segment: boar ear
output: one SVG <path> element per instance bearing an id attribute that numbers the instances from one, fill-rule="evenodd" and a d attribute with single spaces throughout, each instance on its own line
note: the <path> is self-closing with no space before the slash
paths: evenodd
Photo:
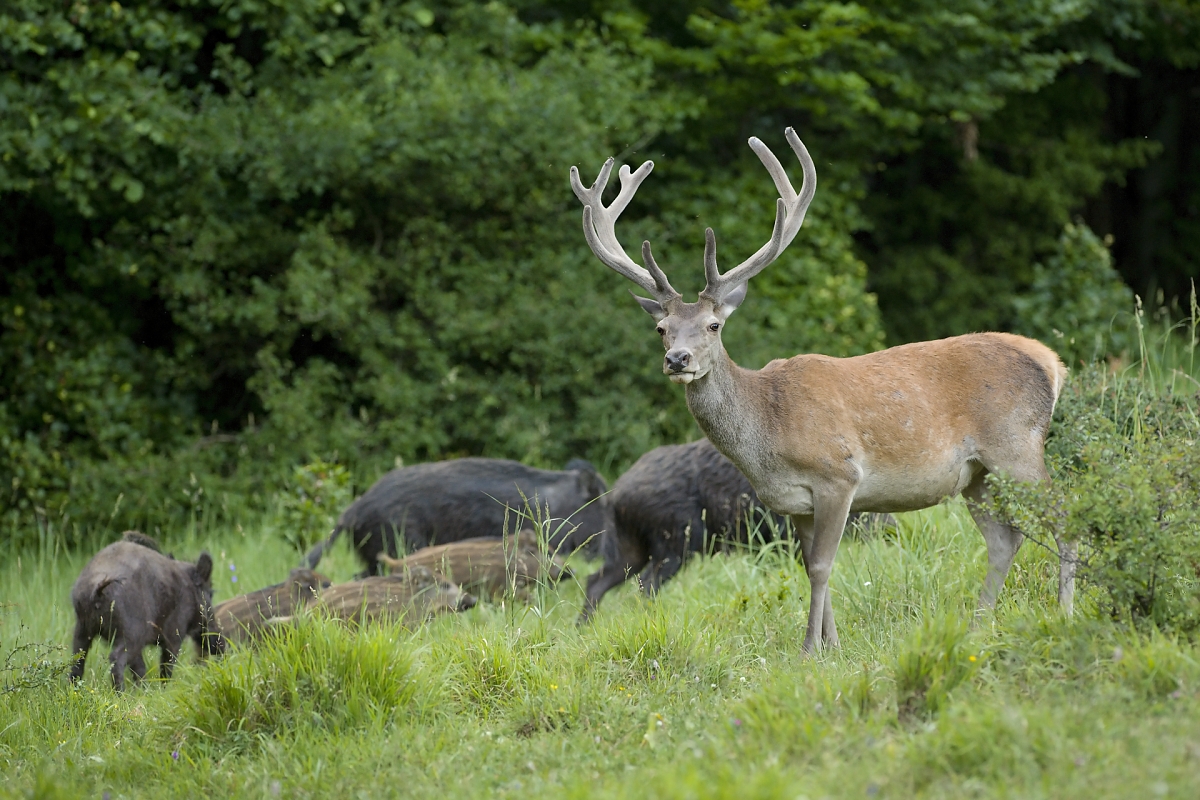
<path id="1" fill-rule="evenodd" d="M 201 553 L 196 562 L 195 567 L 201 582 L 206 584 L 210 581 L 213 566 L 213 562 L 211 556 L 206 551 Z"/>
<path id="2" fill-rule="evenodd" d="M 577 485 L 580 491 L 586 494 L 589 499 L 599 497 L 607 491 L 607 487 L 603 478 L 590 462 L 580 459 L 574 459 L 567 464 L 567 469 L 577 471 Z"/>

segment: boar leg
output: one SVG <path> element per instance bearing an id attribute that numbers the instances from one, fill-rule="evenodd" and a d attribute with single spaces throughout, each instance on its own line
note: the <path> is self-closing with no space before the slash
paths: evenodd
<path id="1" fill-rule="evenodd" d="M 140 684 L 143 680 L 147 671 L 146 665 L 144 661 L 141 647 L 137 647 L 131 651 L 128 660 L 128 664 L 134 678 L 134 682 Z"/>
<path id="2" fill-rule="evenodd" d="M 161 655 L 159 670 L 160 678 L 165 681 L 172 677 L 174 667 L 177 662 L 182 643 L 181 640 L 164 638 L 160 645 Z"/>
<path id="3" fill-rule="evenodd" d="M 74 634 L 72 652 L 75 658 L 69 673 L 70 682 L 78 682 L 84 675 L 86 659 L 94 636 L 84 624 L 82 619 L 77 619 Z"/>
<path id="4" fill-rule="evenodd" d="M 123 639 L 119 638 L 114 644 L 110 656 L 111 668 L 113 684 L 116 691 L 123 692 L 125 686 L 124 675 L 127 666 L 133 671 L 135 682 L 139 682 L 144 677 L 146 669 L 142 657 L 140 648 L 130 648 Z"/>
<path id="5" fill-rule="evenodd" d="M 619 552 L 614 554 L 610 553 L 601 569 L 589 576 L 585 592 L 586 600 L 579 619 L 580 623 L 588 621 L 602 598 L 608 591 L 626 581 L 630 576 L 638 574 L 646 565 L 649 559 L 644 547 L 629 537 L 624 537 L 618 542 Z"/>
<path id="6" fill-rule="evenodd" d="M 652 562 L 640 576 L 643 590 L 649 597 L 655 595 L 664 583 L 668 581 L 676 575 L 682 566 L 684 559 L 678 556 L 671 556 L 665 559 Z"/>

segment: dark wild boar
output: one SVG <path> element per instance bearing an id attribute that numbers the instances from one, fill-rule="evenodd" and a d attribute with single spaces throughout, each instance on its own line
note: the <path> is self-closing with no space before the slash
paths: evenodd
<path id="1" fill-rule="evenodd" d="M 331 585 L 331 581 L 323 575 L 306 568 L 296 568 L 291 570 L 287 581 L 227 600 L 215 606 L 213 611 L 216 627 L 226 642 L 242 644 L 254 639 L 262 630 L 265 622 L 271 618 L 289 616 L 315 599 L 321 590 Z"/>
<path id="2" fill-rule="evenodd" d="M 333 616 L 351 622 L 360 623 L 378 619 L 396 619 L 410 627 L 441 613 L 465 611 L 476 605 L 477 599 L 442 576 L 423 566 L 414 566 L 406 571 L 392 575 L 370 577 L 363 580 L 334 585 L 322 591 L 313 607 L 326 610 Z"/>
<path id="3" fill-rule="evenodd" d="M 424 566 L 444 576 L 468 592 L 493 598 L 511 594 L 524 602 L 529 602 L 529 587 L 539 580 L 554 582 L 572 574 L 562 558 L 553 553 L 543 552 L 534 533 L 526 529 L 516 538 L 478 538 L 420 549 L 402 559 L 394 559 L 382 552 L 377 558 L 394 573 L 401 573 L 415 566 Z"/>
<path id="4" fill-rule="evenodd" d="M 402 549 L 409 553 L 428 546 L 481 537 L 498 537 L 503 534 L 507 508 L 510 529 L 521 527 L 516 513 L 525 511 L 525 499 L 542 509 L 549 508 L 552 550 L 568 553 L 585 546 L 597 549 L 599 534 L 611 525 L 606 503 L 601 497 L 607 489 L 603 479 L 587 461 L 573 460 L 564 471 L 537 470 L 514 461 L 480 458 L 467 458 L 404 467 L 388 472 L 342 513 L 330 537 L 307 553 L 305 564 L 315 569 L 323 553 L 342 532 L 347 532 L 371 576 L 380 573 L 379 553 L 397 557 Z"/>
<path id="5" fill-rule="evenodd" d="M 134 530 L 127 530 L 122 533 L 122 541 L 143 546 L 160 553 L 162 552 L 161 546 L 155 538 L 141 532 Z"/>
<path id="6" fill-rule="evenodd" d="M 146 646 L 158 645 L 162 652 L 160 675 L 164 679 L 170 678 L 184 639 L 191 637 L 202 655 L 220 653 L 225 646 L 212 621 L 211 558 L 207 552 L 202 552 L 195 564 L 173 560 L 142 544 L 120 541 L 103 548 L 85 567 L 72 587 L 72 601 L 77 617 L 73 646 L 76 661 L 70 672 L 70 679 L 77 682 L 83 675 L 87 653 L 95 636 L 102 636 L 113 644 L 110 656 L 113 685 L 119 691 L 124 689 L 124 671 L 128 666 L 139 683 L 147 672 L 142 652 Z"/>
<path id="7" fill-rule="evenodd" d="M 600 540 L 604 565 L 588 579 L 581 620 L 588 620 L 605 593 L 636 575 L 644 591 L 651 595 L 676 574 L 690 555 L 722 549 L 729 543 L 747 544 L 749 530 L 755 528 L 765 542 L 788 531 L 785 518 L 768 510 L 740 471 L 705 438 L 688 444 L 662 446 L 645 454 L 617 480 L 607 498 L 612 511 L 613 529 Z M 852 515 L 852 523 L 866 522 Z"/>

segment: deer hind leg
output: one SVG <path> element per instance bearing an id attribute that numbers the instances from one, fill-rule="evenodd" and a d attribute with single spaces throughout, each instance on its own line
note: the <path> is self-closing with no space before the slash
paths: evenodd
<path id="1" fill-rule="evenodd" d="M 986 542 L 988 557 L 988 568 L 979 602 L 979 611 L 993 609 L 1012 564 L 1024 538 L 1020 531 L 996 518 L 988 509 L 990 494 L 985 482 L 986 472 L 980 470 L 962 493 L 967 502 L 970 513 Z"/>
<path id="2" fill-rule="evenodd" d="M 815 494 L 814 515 L 792 517 L 800 539 L 805 568 L 810 581 L 810 613 L 803 647 L 804 653 L 812 654 L 820 646 L 838 647 L 839 642 L 828 583 L 834 560 L 846 522 L 853 495 L 852 491 L 847 492 Z"/>
<path id="3" fill-rule="evenodd" d="M 984 524 L 993 523 L 1007 532 L 1008 545 L 1000 541 L 1000 550 L 1010 547 L 1012 552 L 1007 561 L 1009 566 L 1024 537 L 1021 532 L 994 519 L 985 509 L 988 504 L 989 496 L 984 479 L 986 473 L 981 472 L 963 492 L 976 522 L 988 542 L 989 554 L 989 582 L 993 577 L 992 541 Z M 1062 609 L 1068 616 L 1073 612 L 1074 582 L 1078 561 L 1077 542 L 1067 538 L 1054 525 L 1054 535 L 1059 557 L 1058 599 Z M 1050 478 L 1044 464 L 1041 446 L 1036 449 L 1036 457 L 1018 459 L 994 470 L 990 466 L 988 471 L 997 471 L 1016 480 L 1031 483 L 1049 482 Z M 1009 568 L 1005 565 L 997 583 L 993 587 L 986 580 L 980 607 L 993 607 Z M 991 603 L 985 603 L 990 588 Z"/>

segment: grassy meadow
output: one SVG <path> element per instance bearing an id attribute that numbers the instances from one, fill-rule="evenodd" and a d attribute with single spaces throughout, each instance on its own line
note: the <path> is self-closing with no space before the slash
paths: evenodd
<path id="1" fill-rule="evenodd" d="M 786 547 L 695 560 L 651 602 L 629 585 L 608 595 L 592 625 L 574 625 L 583 596 L 578 580 L 539 590 L 534 605 L 485 604 L 412 630 L 378 625 L 356 632 L 316 618 L 254 649 L 199 664 L 190 650 L 173 680 L 116 695 L 110 687 L 106 645 L 94 646 L 83 685 L 71 688 L 52 666 L 65 657 L 73 621 L 68 589 L 88 554 L 61 552 L 48 534 L 39 549 L 7 554 L 0 566 L 0 655 L 9 655 L 0 707 L 0 796 L 27 797 L 310 797 L 966 797 L 1191 797 L 1200 783 L 1200 659 L 1194 647 L 1160 634 L 1136 634 L 1100 617 L 1084 595 L 1072 620 L 1055 609 L 1055 556 L 1030 542 L 1022 549 L 995 614 L 968 626 L 984 572 L 985 547 L 960 500 L 902 516 L 895 536 L 844 541 L 832 579 L 842 647 L 808 660 L 800 658 L 808 580 Z M 230 530 L 199 527 L 165 543 L 180 558 L 212 552 L 217 600 L 279 580 L 299 557 L 284 541 L 279 520 L 268 516 Z M 359 569 L 345 543 L 321 565 L 337 581 Z M 21 645 L 61 644 L 56 652 Z"/>

